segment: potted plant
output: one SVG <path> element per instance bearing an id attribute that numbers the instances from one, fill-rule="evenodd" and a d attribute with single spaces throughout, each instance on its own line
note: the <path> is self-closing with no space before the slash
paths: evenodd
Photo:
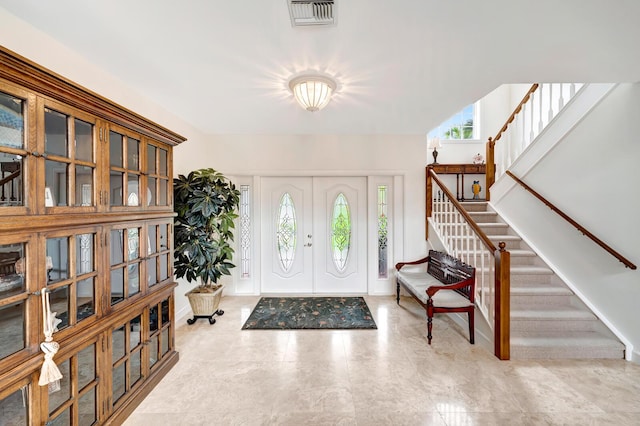
<path id="1" fill-rule="evenodd" d="M 195 317 L 187 321 L 191 325 L 199 318 L 208 318 L 211 325 L 215 323 L 214 315 L 223 315 L 223 311 L 218 309 L 223 287 L 218 281 L 222 275 L 230 275 L 230 269 L 235 266 L 232 262 L 233 250 L 229 243 L 233 240 L 234 220 L 238 217 L 236 213 L 239 202 L 240 191 L 222 174 L 210 168 L 191 171 L 187 176 L 181 175 L 174 179 L 174 209 L 177 214 L 174 223 L 174 261 L 175 275 L 179 278 L 184 278 L 191 282 L 197 280 L 200 284 L 186 294 Z"/>

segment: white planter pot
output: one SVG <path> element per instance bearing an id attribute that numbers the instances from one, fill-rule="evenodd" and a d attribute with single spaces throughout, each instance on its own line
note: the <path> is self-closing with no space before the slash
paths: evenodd
<path id="1" fill-rule="evenodd" d="M 218 309 L 224 287 L 222 286 L 214 292 L 209 293 L 205 292 L 200 292 L 192 290 L 185 294 L 189 301 L 194 317 L 187 320 L 187 324 L 193 324 L 198 318 L 207 318 L 212 325 L 216 322 L 215 315 L 223 315 L 224 311 Z"/>

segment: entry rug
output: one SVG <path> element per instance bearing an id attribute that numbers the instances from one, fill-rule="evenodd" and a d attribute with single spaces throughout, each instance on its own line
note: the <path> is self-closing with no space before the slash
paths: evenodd
<path id="1" fill-rule="evenodd" d="M 375 322 L 363 297 L 262 297 L 241 329 L 377 329 Z"/>

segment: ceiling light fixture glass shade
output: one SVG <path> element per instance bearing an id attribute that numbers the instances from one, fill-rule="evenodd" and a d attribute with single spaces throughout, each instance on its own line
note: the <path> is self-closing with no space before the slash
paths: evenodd
<path id="1" fill-rule="evenodd" d="M 316 75 L 303 75 L 294 78 L 289 82 L 289 86 L 297 102 L 308 111 L 317 111 L 323 108 L 329 103 L 332 94 L 336 88 L 336 83 L 328 77 Z"/>

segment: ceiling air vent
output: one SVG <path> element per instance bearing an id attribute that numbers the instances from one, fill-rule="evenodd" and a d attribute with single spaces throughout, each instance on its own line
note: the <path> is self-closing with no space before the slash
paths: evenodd
<path id="1" fill-rule="evenodd" d="M 327 25 L 331 25 L 335 24 L 335 7 L 334 0 L 317 1 L 303 0 L 288 0 L 288 2 L 292 26 Z"/>

